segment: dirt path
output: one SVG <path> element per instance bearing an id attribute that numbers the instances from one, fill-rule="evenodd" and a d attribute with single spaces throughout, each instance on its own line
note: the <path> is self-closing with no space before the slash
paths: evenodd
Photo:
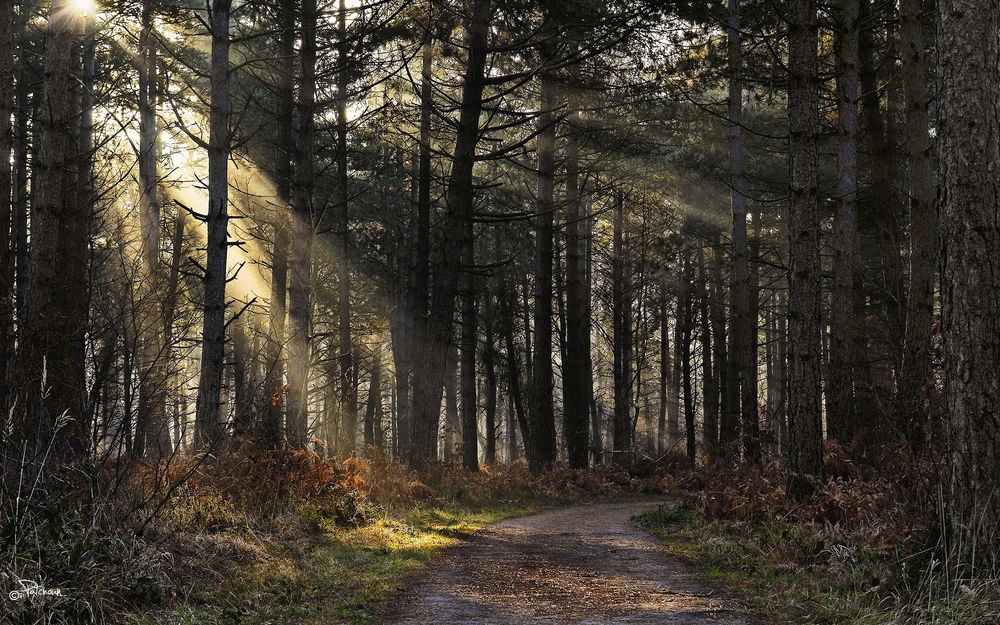
<path id="1" fill-rule="evenodd" d="M 503 522 L 474 534 L 435 563 L 425 576 L 400 597 L 383 622 L 388 625 L 600 625 L 681 623 L 687 625 L 744 625 L 748 622 L 731 603 L 714 596 L 712 590 L 699 581 L 687 566 L 666 552 L 656 540 L 629 522 L 632 516 L 653 506 L 647 503 L 579 505 Z"/>

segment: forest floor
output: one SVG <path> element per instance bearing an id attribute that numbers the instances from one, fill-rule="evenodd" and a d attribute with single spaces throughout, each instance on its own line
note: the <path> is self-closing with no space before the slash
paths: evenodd
<path id="1" fill-rule="evenodd" d="M 691 566 L 667 551 L 662 542 L 637 527 L 631 518 L 656 507 L 648 503 L 598 503 L 557 509 L 496 523 L 466 537 L 460 544 L 452 548 L 384 610 L 383 622 L 391 625 L 564 624 L 616 625 L 678 622 L 693 625 L 734 625 L 748 623 L 735 604 L 725 599 L 699 579 Z"/>

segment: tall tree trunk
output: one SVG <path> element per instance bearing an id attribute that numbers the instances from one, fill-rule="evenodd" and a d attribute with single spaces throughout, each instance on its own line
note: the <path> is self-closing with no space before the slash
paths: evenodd
<path id="1" fill-rule="evenodd" d="M 15 103 L 15 67 L 14 62 L 15 46 L 13 2 L 5 2 L 0 8 L 0 291 L 3 295 L 0 299 L 0 409 L 6 413 L 9 405 L 10 383 L 10 367 L 14 346 L 14 311 L 15 258 L 12 252 L 11 237 L 13 217 L 13 174 L 11 163 L 14 135 L 12 123 L 12 116 Z"/>
<path id="2" fill-rule="evenodd" d="M 714 425 L 706 420 L 705 433 L 705 451 L 709 459 L 720 457 L 722 423 L 728 408 L 726 404 L 729 391 L 729 372 L 726 330 L 726 308 L 724 298 L 725 287 L 723 280 L 724 252 L 720 242 L 721 234 L 718 230 L 714 232 L 710 298 L 711 331 L 713 336 L 713 353 L 714 371 L 717 378 L 717 402 L 715 412 L 716 421 Z"/>
<path id="3" fill-rule="evenodd" d="M 571 102 L 567 123 L 568 133 L 566 149 L 566 358 L 563 363 L 564 432 L 569 463 L 572 468 L 585 468 L 588 463 L 589 432 L 588 419 L 592 400 L 592 370 L 590 348 L 590 334 L 591 330 L 585 262 L 586 250 L 585 223 L 590 217 L 584 213 L 580 195 L 578 130 L 574 124 L 580 119 Z"/>
<path id="4" fill-rule="evenodd" d="M 787 299 L 785 289 L 779 289 L 777 294 L 776 317 L 776 338 L 775 357 L 776 361 L 775 376 L 775 418 L 779 432 L 779 439 L 778 444 L 782 457 L 787 457 L 788 451 L 788 422 L 787 418 L 788 400 L 787 386 L 788 372 L 788 320 Z"/>
<path id="5" fill-rule="evenodd" d="M 289 215 L 292 181 L 291 156 L 294 151 L 293 121 L 295 102 L 294 90 L 296 25 L 295 20 L 297 0 L 282 0 L 279 15 L 279 32 L 278 40 L 279 68 L 275 92 L 277 125 L 272 154 L 277 195 L 272 228 L 273 238 L 270 283 L 269 324 L 265 355 L 266 378 L 265 387 L 270 397 L 263 417 L 262 441 L 265 448 L 276 449 L 281 446 L 284 435 L 283 421 L 285 403 L 283 399 L 285 379 L 285 359 L 284 355 L 287 291 L 289 234 Z"/>
<path id="6" fill-rule="evenodd" d="M 624 244 L 624 198 L 622 192 L 616 190 L 613 202 L 612 278 L 613 374 L 613 459 L 616 463 L 627 464 L 631 448 L 631 420 L 632 398 L 630 391 L 631 371 L 630 347 L 631 305 L 631 295 L 627 283 L 631 277 L 627 267 L 627 256 Z"/>
<path id="7" fill-rule="evenodd" d="M 209 167 L 207 234 L 207 258 L 205 267 L 203 308 L 204 312 L 201 363 L 196 411 L 196 426 L 202 440 L 196 440 L 196 446 L 217 444 L 224 436 L 225 427 L 220 418 L 220 404 L 225 354 L 227 257 L 228 247 L 228 163 L 231 142 L 230 117 L 230 76 L 229 57 L 230 41 L 229 28 L 231 0 L 213 0 L 212 5 L 210 112 Z"/>
<path id="8" fill-rule="evenodd" d="M 683 276 L 677 278 L 675 285 L 676 300 L 674 327 L 673 359 L 668 386 L 667 425 L 667 436 L 668 444 L 672 450 L 680 441 L 680 408 L 681 386 L 683 326 L 683 300 L 685 289 L 683 282 Z M 683 260 L 678 259 L 678 263 L 683 264 Z M 682 267 L 677 268 L 682 271 Z"/>
<path id="9" fill-rule="evenodd" d="M 540 82 L 541 95 L 537 144 L 538 162 L 537 213 L 535 221 L 534 339 L 532 372 L 531 431 L 531 443 L 535 450 L 530 459 L 532 472 L 537 473 L 550 468 L 556 457 L 556 440 L 553 393 L 552 316 L 554 213 L 555 209 L 554 192 L 556 133 L 553 111 L 556 105 L 554 76 L 543 72 Z"/>
<path id="10" fill-rule="evenodd" d="M 496 373 L 495 312 L 492 298 L 487 294 L 486 299 L 484 348 L 482 362 L 485 381 L 484 415 L 485 435 L 486 440 L 485 461 L 488 465 L 496 464 L 497 418 L 498 390 Z"/>
<path id="11" fill-rule="evenodd" d="M 463 256 L 464 271 L 462 276 L 461 313 L 461 378 L 460 383 L 461 397 L 462 453 L 463 466 L 468 470 L 478 471 L 478 412 L 476 364 L 476 356 L 478 329 L 477 307 L 474 274 L 475 261 L 473 227 L 471 220 L 467 224 Z"/>
<path id="12" fill-rule="evenodd" d="M 247 322 L 245 316 L 241 316 L 232 322 L 230 333 L 232 349 L 233 408 L 232 413 L 232 429 L 235 437 L 244 437 L 248 435 L 251 429 L 250 419 L 252 387 L 252 354 L 250 342 L 247 333 Z"/>
<path id="13" fill-rule="evenodd" d="M 37 98 L 32 105 L 32 96 L 29 88 L 29 64 L 25 55 L 21 54 L 19 60 L 17 90 L 17 117 L 15 137 L 14 161 L 13 243 L 15 259 L 16 277 L 14 288 L 16 304 L 15 308 L 20 331 L 23 331 L 26 317 L 25 313 L 27 308 L 30 260 L 30 252 L 28 242 L 28 186 L 30 130 L 32 117 L 32 106 L 37 107 Z M 19 44 L 22 50 L 25 44 L 23 39 Z"/>
<path id="14" fill-rule="evenodd" d="M 790 480 L 787 492 L 791 500 L 805 500 L 823 480 L 821 413 L 820 409 L 821 305 L 817 171 L 817 132 L 819 117 L 817 68 L 817 20 L 815 0 L 792 0 L 789 9 L 789 122 L 790 126 L 789 159 L 791 175 L 789 217 L 789 322 L 790 326 L 789 353 L 789 456 Z"/>
<path id="15" fill-rule="evenodd" d="M 416 220 L 409 294 L 407 302 L 409 319 L 407 325 L 411 331 L 405 348 L 409 356 L 416 357 L 429 340 L 427 318 L 430 295 L 430 227 L 432 170 L 431 149 L 431 123 L 433 108 L 433 40 L 431 35 L 432 19 L 426 24 L 421 53 L 420 129 L 418 149 L 415 204 L 416 210 Z M 408 458 L 413 404 L 406 398 L 406 406 L 400 406 L 400 432 L 402 440 L 399 451 L 400 456 Z M 422 386 L 422 368 L 417 366 L 411 358 L 407 358 L 407 364 L 411 369 L 413 390 Z"/>
<path id="16" fill-rule="evenodd" d="M 364 423 L 364 441 L 366 446 L 375 447 L 381 447 L 382 418 L 383 414 L 382 401 L 382 352 L 380 344 L 373 347 L 371 374 Z"/>
<path id="17" fill-rule="evenodd" d="M 759 333 L 760 283 L 760 264 L 759 213 L 755 213 L 751 216 L 755 231 L 749 239 L 748 253 L 749 267 L 749 302 L 745 357 L 746 361 L 745 368 L 748 373 L 742 391 L 742 431 L 744 456 L 748 461 L 760 462 L 759 421 Z"/>
<path id="18" fill-rule="evenodd" d="M 894 185 L 896 147 L 892 129 L 895 123 L 891 111 L 886 111 L 887 119 L 883 118 L 875 57 L 875 32 L 884 19 L 874 13 L 872 0 L 860 0 L 860 24 L 866 25 L 859 31 L 859 63 L 860 99 L 866 134 L 870 165 L 871 211 L 864 221 L 876 246 L 877 252 L 875 283 L 878 287 L 878 302 L 886 331 L 880 346 L 885 354 L 879 357 L 880 383 L 882 387 L 891 386 L 894 367 L 898 365 L 897 359 L 905 322 L 903 313 L 902 264 L 900 257 L 899 232 Z"/>
<path id="19" fill-rule="evenodd" d="M 349 452 L 354 449 L 357 423 L 357 389 L 355 384 L 354 349 L 351 324 L 351 296 L 349 213 L 348 128 L 347 94 L 348 84 L 348 57 L 349 43 L 347 25 L 347 12 L 345 0 L 339 0 L 338 13 L 338 47 L 337 136 L 337 233 L 338 237 L 337 262 L 339 360 L 340 370 L 340 384 L 345 442 L 344 451 Z"/>
<path id="20" fill-rule="evenodd" d="M 457 351 L 457 345 L 453 344 L 448 346 L 448 350 L 445 365 L 445 377 L 443 382 L 445 417 L 443 428 L 443 436 L 444 458 L 447 462 L 452 462 L 460 452 L 461 430 L 461 416 L 459 411 L 458 382 L 458 371 L 459 359 Z"/>
<path id="21" fill-rule="evenodd" d="M 997 526 L 1000 515 L 1000 421 L 1000 378 L 996 375 L 1000 362 L 997 338 L 1000 334 L 1000 281 L 994 269 L 996 250 L 1000 248 L 1000 230 L 995 226 L 1000 207 L 1000 185 L 994 171 L 1000 152 L 1000 1 L 940 0 L 938 18 L 938 73 L 942 92 L 940 113 L 941 225 L 943 266 L 942 281 L 942 330 L 944 346 L 945 391 L 949 442 L 946 513 L 948 544 L 966 576 L 979 574 L 985 577 L 995 575 L 1000 549 L 1000 533 Z"/>
<path id="22" fill-rule="evenodd" d="M 720 450 L 724 455 L 735 451 L 732 439 L 738 425 L 742 423 L 743 436 L 746 440 L 751 428 L 755 428 L 757 407 L 752 401 L 756 394 L 756 365 L 755 334 L 756 322 L 751 316 L 751 294 L 747 224 L 748 218 L 742 132 L 742 58 L 740 24 L 741 20 L 739 0 L 729 0 L 728 52 L 729 56 L 729 174 L 731 178 L 731 196 L 733 260 L 731 295 L 732 299 L 733 321 L 732 337 L 729 351 L 730 367 L 730 399 L 727 403 L 730 413 L 726 419 Z"/>
<path id="23" fill-rule="evenodd" d="M 137 417 L 137 437 L 134 453 L 145 453 L 155 459 L 163 458 L 171 451 L 166 412 L 166 367 L 162 358 L 165 347 L 161 303 L 157 297 L 161 285 L 160 272 L 161 211 L 158 194 L 159 175 L 158 170 L 159 145 L 157 116 L 158 96 L 158 57 L 155 42 L 153 6 L 152 0 L 144 0 L 142 7 L 142 29 L 140 33 L 138 103 L 140 118 L 140 128 L 138 161 L 140 196 L 140 224 L 142 239 L 142 270 L 144 278 L 143 313 L 140 318 L 141 327 L 139 407 Z"/>
<path id="24" fill-rule="evenodd" d="M 660 390 L 656 448 L 657 453 L 662 455 L 666 452 L 669 442 L 667 428 L 667 414 L 670 401 L 670 379 L 672 367 L 670 349 L 668 305 L 667 290 L 667 281 L 665 275 L 661 283 L 661 289 L 659 319 L 659 392 Z"/>
<path id="25" fill-rule="evenodd" d="M 514 289 L 510 285 L 505 275 L 501 275 L 499 288 L 501 309 L 500 314 L 500 330 L 504 344 L 507 372 L 508 391 L 511 397 L 511 412 L 521 433 L 522 442 L 527 453 L 527 445 L 528 423 L 521 380 L 520 361 L 514 335 L 514 319 L 516 306 Z M 516 434 L 510 433 L 512 449 L 516 453 Z"/>
<path id="26" fill-rule="evenodd" d="M 709 279 L 704 250 L 700 247 L 698 252 L 699 268 L 700 336 L 702 355 L 703 428 L 702 428 L 703 452 L 707 460 L 715 460 L 717 452 L 719 397 L 719 363 L 713 359 L 713 335 L 711 325 L 712 300 L 709 285 Z"/>
<path id="27" fill-rule="evenodd" d="M 300 74 L 296 104 L 296 123 L 293 184 L 291 188 L 288 308 L 288 369 L 287 422 L 286 435 L 290 446 L 303 447 L 307 444 L 308 434 L 309 365 L 311 350 L 311 309 L 312 251 L 314 223 L 312 197 L 314 173 L 314 154 L 316 75 L 316 36 L 318 13 L 316 0 L 301 0 Z M 353 451 L 353 437 L 349 437 L 345 451 Z M 354 431 L 349 421 L 344 421 L 350 435 Z M 343 287 L 338 279 L 338 285 L 343 295 Z"/>
<path id="28" fill-rule="evenodd" d="M 839 123 L 837 195 L 837 208 L 834 223 L 833 250 L 833 290 L 831 296 L 829 390 L 826 400 L 828 437 L 847 446 L 853 440 L 858 421 L 855 360 L 860 356 L 856 351 L 863 318 L 857 307 L 856 290 L 863 287 L 860 274 L 859 239 L 856 215 L 857 181 L 857 129 L 859 45 L 859 17 L 860 5 L 858 0 L 842 0 L 839 11 L 837 98 Z"/>
<path id="29" fill-rule="evenodd" d="M 680 351 L 679 356 L 683 394 L 683 398 L 685 429 L 686 453 L 689 464 L 694 465 L 696 461 L 696 450 L 695 411 L 693 380 L 693 369 L 691 359 L 691 344 L 694 322 L 692 283 L 693 273 L 690 260 L 686 254 L 683 263 L 679 303 L 678 324 L 680 328 Z"/>
<path id="30" fill-rule="evenodd" d="M 448 207 L 442 228 L 442 260 L 431 303 L 426 341 L 428 360 L 422 376 L 414 381 L 414 413 L 412 424 L 411 466 L 422 469 L 435 456 L 437 424 L 443 375 L 443 357 L 452 333 L 452 319 L 461 268 L 462 243 L 467 234 L 466 223 L 473 218 L 475 191 L 473 181 L 476 148 L 480 134 L 479 119 L 482 107 L 491 7 L 491 0 L 467 0 L 468 19 L 466 33 L 467 62 L 463 80 L 459 122 L 447 196 Z"/>
<path id="31" fill-rule="evenodd" d="M 68 242 L 60 241 L 60 235 L 67 230 L 66 221 L 79 222 L 79 207 L 69 185 L 71 169 L 77 165 L 69 146 L 75 151 L 79 110 L 75 110 L 73 64 L 76 21 L 71 16 L 68 0 L 53 0 L 46 35 L 46 73 L 43 86 L 42 102 L 39 108 L 41 137 L 35 161 L 35 189 L 32 211 L 31 269 L 32 280 L 19 348 L 18 363 L 21 375 L 19 405 L 23 407 L 24 428 L 28 440 L 35 445 L 44 445 L 55 432 L 57 419 L 64 413 L 78 417 L 82 406 L 72 399 L 77 381 L 74 363 L 65 361 L 73 353 L 67 344 L 73 338 L 60 331 L 71 330 L 75 308 L 58 289 L 65 284 L 59 270 L 68 257 L 77 262 L 86 262 L 86 251 L 70 249 Z M 82 452 L 83 437 L 77 437 L 71 428 L 62 428 L 57 439 L 58 450 L 63 454 L 77 455 Z"/>
<path id="32" fill-rule="evenodd" d="M 899 417 L 897 421 L 907 435 L 912 449 L 916 452 L 921 451 L 929 433 L 928 422 L 929 408 L 926 401 L 934 384 L 932 373 L 932 348 L 931 337 L 934 312 L 934 282 L 937 263 L 937 216 L 934 204 L 930 155 L 929 120 L 923 30 L 924 13 L 921 0 L 901 0 L 900 9 L 903 50 L 903 87 L 906 106 L 906 139 L 909 162 L 910 261 L 910 285 L 907 300 L 904 348 L 900 380 Z"/>

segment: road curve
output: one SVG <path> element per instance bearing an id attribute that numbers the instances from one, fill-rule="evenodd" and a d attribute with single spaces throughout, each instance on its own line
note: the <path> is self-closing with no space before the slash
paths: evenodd
<path id="1" fill-rule="evenodd" d="M 733 603 L 722 599 L 692 573 L 690 567 L 668 553 L 657 540 L 635 526 L 630 517 L 656 505 L 648 503 L 616 503 L 575 506 L 505 521 L 480 530 L 449 550 L 383 611 L 381 622 L 385 625 L 614 625 L 677 623 L 687 625 L 745 625 L 749 622 Z"/>

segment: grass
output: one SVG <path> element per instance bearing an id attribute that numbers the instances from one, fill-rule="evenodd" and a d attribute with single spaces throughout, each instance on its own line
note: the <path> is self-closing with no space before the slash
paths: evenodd
<path id="1" fill-rule="evenodd" d="M 434 555 L 457 539 L 495 521 L 532 512 L 534 507 L 509 503 L 479 505 L 467 504 L 441 508 L 415 509 L 386 513 L 373 524 L 352 529 L 339 528 L 316 514 L 315 510 L 301 508 L 298 515 L 314 525 L 315 532 L 281 537 L 262 537 L 254 561 L 229 572 L 216 583 L 193 588 L 182 601 L 168 609 L 132 615 L 129 620 L 136 625 L 258 625 L 270 623 L 285 625 L 356 624 L 371 622 L 376 605 L 400 586 L 406 576 L 426 566 Z"/>
<path id="2" fill-rule="evenodd" d="M 1000 625 L 1000 593 L 996 581 L 981 582 L 978 586 L 951 593 L 940 581 L 927 577 L 934 568 L 929 556 L 881 553 L 862 544 L 816 542 L 814 534 L 801 526 L 772 520 L 755 524 L 708 523 L 695 509 L 662 507 L 640 514 L 634 521 L 663 541 L 670 552 L 691 563 L 704 578 L 741 603 L 757 622 L 805 625 Z"/>

